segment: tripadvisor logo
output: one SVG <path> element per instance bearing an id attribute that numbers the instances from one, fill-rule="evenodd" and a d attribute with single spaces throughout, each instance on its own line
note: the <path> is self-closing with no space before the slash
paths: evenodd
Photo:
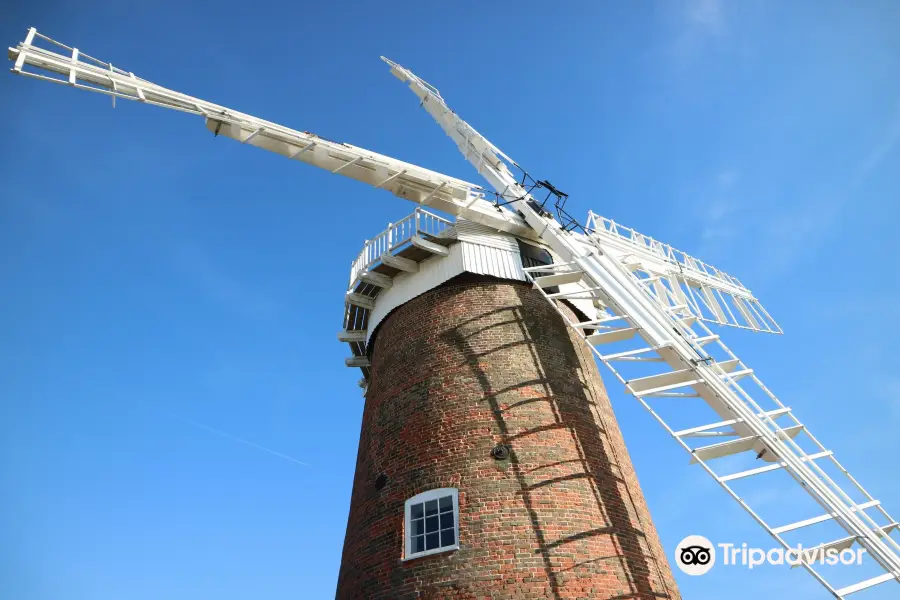
<path id="1" fill-rule="evenodd" d="M 683 572 L 692 576 L 705 575 L 716 563 L 716 551 L 712 543 L 704 536 L 692 535 L 687 537 L 678 544 L 675 554 L 676 563 Z"/>
<path id="2" fill-rule="evenodd" d="M 804 548 L 800 545 L 790 548 L 774 548 L 767 550 L 749 547 L 746 543 L 739 546 L 729 543 L 720 543 L 715 545 L 703 536 L 692 535 L 679 542 L 675 552 L 675 562 L 682 572 L 692 576 L 704 575 L 709 572 L 716 563 L 718 554 L 721 564 L 728 566 L 740 565 L 751 569 L 764 564 L 798 566 L 803 563 L 829 565 L 862 565 L 864 549 L 844 549 L 816 547 L 812 548 Z"/>

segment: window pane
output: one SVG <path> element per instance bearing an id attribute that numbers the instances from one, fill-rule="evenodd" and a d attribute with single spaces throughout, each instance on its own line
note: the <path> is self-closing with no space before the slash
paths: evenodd
<path id="1" fill-rule="evenodd" d="M 439 547 L 438 533 L 434 533 L 426 535 L 426 549 L 429 550 Z"/>
<path id="2" fill-rule="evenodd" d="M 438 516 L 428 517 L 425 519 L 426 533 L 432 533 L 438 531 L 439 527 L 438 520 Z"/>
<path id="3" fill-rule="evenodd" d="M 424 519 L 418 519 L 411 521 L 411 531 L 410 535 L 416 536 L 418 535 L 422 535 L 425 533 L 424 524 Z"/>
<path id="4" fill-rule="evenodd" d="M 419 503 L 420 504 L 414 504 L 410 506 L 411 514 L 411 518 L 414 519 L 421 518 L 423 515 L 423 504 Z"/>
<path id="5" fill-rule="evenodd" d="M 455 532 L 453 528 L 441 531 L 441 546 L 450 546 L 455 544 Z"/>
<path id="6" fill-rule="evenodd" d="M 452 528 L 454 524 L 453 513 L 444 513 L 440 515 L 440 529 Z"/>
<path id="7" fill-rule="evenodd" d="M 447 512 L 452 510 L 452 496 L 446 496 L 441 498 L 440 498 L 439 502 L 440 512 Z"/>
<path id="8" fill-rule="evenodd" d="M 424 536 L 417 536 L 412 538 L 412 552 L 415 553 L 421 552 L 425 550 L 425 540 Z"/>
<path id="9" fill-rule="evenodd" d="M 426 515 L 436 515 L 438 512 L 438 504 L 437 500 L 431 500 L 425 503 L 425 509 Z"/>

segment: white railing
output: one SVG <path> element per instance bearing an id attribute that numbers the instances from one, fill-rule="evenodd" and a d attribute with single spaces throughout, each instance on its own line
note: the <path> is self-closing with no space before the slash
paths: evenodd
<path id="1" fill-rule="evenodd" d="M 435 237 L 452 225 L 452 221 L 429 212 L 421 208 L 417 208 L 414 212 L 396 223 L 389 223 L 387 229 L 370 240 L 366 241 L 363 248 L 351 265 L 350 281 L 348 285 L 353 286 L 359 274 L 373 264 L 379 261 L 381 256 L 392 251 L 406 243 L 416 236 L 430 236 Z"/>
<path id="2" fill-rule="evenodd" d="M 613 221 L 589 211 L 588 222 L 588 227 L 595 234 L 612 236 L 620 240 L 626 241 L 652 252 L 660 258 L 677 264 L 682 267 L 725 282 L 736 287 L 746 290 L 745 286 L 735 277 L 731 276 L 700 260 L 670 246 Z"/>

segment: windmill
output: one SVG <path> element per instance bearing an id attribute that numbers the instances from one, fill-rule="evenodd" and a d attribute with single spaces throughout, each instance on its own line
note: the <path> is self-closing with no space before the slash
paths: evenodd
<path id="1" fill-rule="evenodd" d="M 529 310 L 551 310 L 570 337 L 601 361 L 702 470 L 706 471 L 782 548 L 792 548 L 791 534 L 826 525 L 844 532 L 836 539 L 822 538 L 817 551 L 863 548 L 880 573 L 853 583 L 837 585 L 806 557 L 799 564 L 838 599 L 900 579 L 900 545 L 890 536 L 899 526 L 839 461 L 723 342 L 707 323 L 776 334 L 782 331 L 751 291 L 736 278 L 670 246 L 591 212 L 583 225 L 566 212 L 567 195 L 547 180 L 537 180 L 447 107 L 438 90 L 399 65 L 386 59 L 392 73 L 409 86 L 425 109 L 490 185 L 488 189 L 374 152 L 293 129 L 161 87 L 30 30 L 24 42 L 8 50 L 14 73 L 127 99 L 203 116 L 211 132 L 382 188 L 419 205 L 414 213 L 367 242 L 352 265 L 340 340 L 349 344 L 352 354 L 346 365 L 361 368 L 368 402 L 382 404 L 393 392 L 385 386 L 383 372 L 405 372 L 381 346 L 407 333 L 396 316 L 448 281 L 441 271 L 466 272 L 502 279 L 524 279 L 543 300 L 540 309 L 528 298 L 520 304 Z M 434 580 L 426 557 L 478 544 L 460 522 L 473 519 L 461 509 L 466 493 L 463 485 L 435 488 L 406 500 L 401 526 L 384 539 L 404 538 L 403 559 L 423 582 L 450 590 L 475 584 L 444 580 L 451 566 L 443 566 Z M 615 508 L 634 512 L 647 547 L 619 549 L 633 597 L 643 594 L 678 598 L 639 499 Z M 755 483 L 774 471 L 786 476 L 822 512 L 814 517 L 782 522 L 763 517 L 738 490 L 738 483 Z M 367 522 L 366 510 L 375 514 L 398 499 L 394 496 L 377 496 L 360 482 L 383 466 L 364 462 L 362 442 L 347 539 Z M 337 593 L 343 598 L 360 594 L 365 586 L 384 585 L 384 597 L 403 597 L 409 584 L 379 573 L 348 568 Z M 501 469 L 518 473 L 529 448 L 498 442 L 490 453 Z M 382 539 L 359 535 L 353 545 L 345 541 L 344 564 L 353 563 L 353 553 L 386 553 Z M 566 585 L 549 544 L 533 518 L 554 593 Z M 398 473 L 395 465 L 374 478 L 374 490 L 390 490 Z M 480 268 L 471 245 L 498 250 Z M 606 440 L 627 481 L 631 463 Z M 537 326 L 527 333 L 531 345 L 549 344 Z M 462 327 L 453 325 L 453 342 L 466 349 Z M 500 252 L 514 253 L 522 263 L 503 266 Z M 426 210 L 430 207 L 457 218 L 456 223 Z M 615 586 L 596 589 L 614 598 L 619 590 Z M 455 271 L 445 265 L 457 258 L 462 266 Z M 627 486 L 629 494 L 640 495 L 636 482 Z M 387 560 L 385 569 L 398 570 L 397 560 Z M 492 408 L 493 414 L 510 409 L 505 404 Z M 518 438 L 504 431 L 499 440 Z M 534 598 L 545 588 L 536 584 Z M 475 362 L 487 360 L 475 351 Z M 558 373 L 575 372 L 566 365 Z M 478 526 L 491 529 L 486 518 Z M 360 549 L 367 540 L 373 550 Z"/>

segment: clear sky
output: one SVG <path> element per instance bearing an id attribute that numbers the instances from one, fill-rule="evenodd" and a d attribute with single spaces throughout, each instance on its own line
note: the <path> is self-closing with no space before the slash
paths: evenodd
<path id="1" fill-rule="evenodd" d="M 597 211 L 701 257 L 741 278 L 759 295 L 787 333 L 780 337 L 726 330 L 727 341 L 894 514 L 900 513 L 900 440 L 900 277 L 896 268 L 900 186 L 900 2 L 457 2 L 28 2 L 4 5 L 0 35 L 9 46 L 22 40 L 28 26 L 152 81 L 287 125 L 368 148 L 473 181 L 478 177 L 377 56 L 387 55 L 438 86 L 452 107 L 522 165 L 570 194 L 574 214 Z M 348 349 L 336 341 L 350 263 L 366 239 L 413 208 L 384 192 L 209 134 L 200 118 L 104 97 L 3 74 L 0 78 L 0 282 L 0 449 L 0 597 L 4 600 L 290 600 L 333 597 L 350 495 L 363 400 L 356 385 L 359 373 L 342 365 Z M 617 413 L 663 543 L 670 551 L 687 534 L 770 545 L 759 529 L 608 376 Z M 675 573 L 686 597 L 701 600 L 826 597 L 808 574 L 772 567 L 751 572 L 732 569 L 695 579 Z M 897 587 L 883 588 L 863 598 L 895 598 Z M 791 502 L 790 495 L 771 494 L 760 503 Z"/>

